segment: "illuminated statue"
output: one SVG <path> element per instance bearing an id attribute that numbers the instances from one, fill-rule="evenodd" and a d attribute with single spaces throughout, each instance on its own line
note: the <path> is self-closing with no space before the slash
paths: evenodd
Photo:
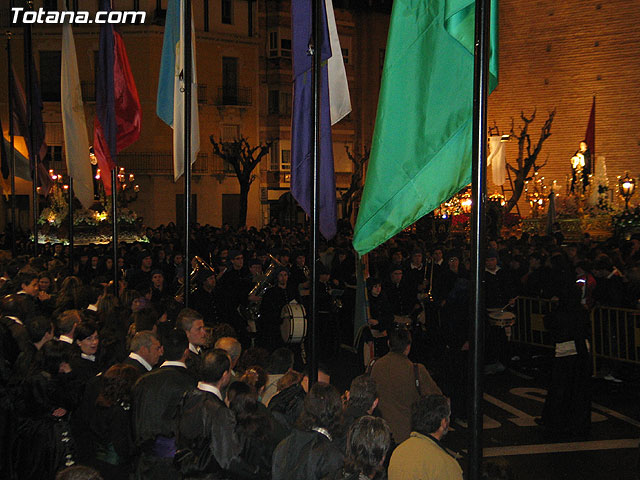
<path id="1" fill-rule="evenodd" d="M 589 183 L 589 179 L 591 171 L 591 154 L 587 144 L 584 140 L 580 142 L 579 148 L 571 159 L 572 173 L 571 192 L 575 192 L 575 185 L 582 182 L 582 192 L 584 192 Z"/>

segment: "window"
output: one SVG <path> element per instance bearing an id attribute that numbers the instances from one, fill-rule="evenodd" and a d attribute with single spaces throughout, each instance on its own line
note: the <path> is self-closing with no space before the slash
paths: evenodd
<path id="1" fill-rule="evenodd" d="M 61 51 L 40 51 L 40 85 L 42 101 L 59 102 L 60 100 L 60 96 L 61 56 Z"/>
<path id="2" fill-rule="evenodd" d="M 290 58 L 291 56 L 292 41 L 288 38 L 281 38 L 282 36 L 278 30 L 274 30 L 269 32 L 268 39 L 269 39 L 268 50 L 268 57 L 272 58 L 279 57 L 285 57 Z"/>
<path id="3" fill-rule="evenodd" d="M 270 90 L 268 96 L 268 114 L 275 114 L 279 113 L 279 104 L 280 92 L 277 90 Z"/>
<path id="4" fill-rule="evenodd" d="M 271 148 L 270 153 L 270 165 L 269 169 L 273 171 L 278 171 L 279 169 L 279 153 L 278 148 L 273 147 Z"/>
<path id="5" fill-rule="evenodd" d="M 204 0 L 203 6 L 204 8 L 204 13 L 203 11 L 204 17 L 204 27 L 203 27 L 205 32 L 209 32 L 209 0 Z"/>
<path id="6" fill-rule="evenodd" d="M 281 56 L 286 57 L 291 57 L 291 51 L 292 43 L 290 39 L 288 39 L 282 38 L 280 44 L 281 42 Z"/>
<path id="7" fill-rule="evenodd" d="M 285 92 L 280 92 L 279 107 L 279 113 L 282 115 L 291 115 L 291 93 Z"/>
<path id="8" fill-rule="evenodd" d="M 349 49 L 347 48 L 342 48 L 342 53 L 344 64 L 347 65 L 349 64 Z"/>
<path id="9" fill-rule="evenodd" d="M 223 57 L 222 60 L 223 105 L 238 105 L 238 58 L 234 57 Z"/>
<path id="10" fill-rule="evenodd" d="M 229 24 L 229 25 L 233 24 L 233 0 L 221 0 L 221 20 L 223 24 Z"/>
<path id="11" fill-rule="evenodd" d="M 273 31 L 269 32 L 269 41 L 268 56 L 271 57 L 277 57 L 278 55 L 278 31 Z"/>
<path id="12" fill-rule="evenodd" d="M 291 94 L 287 92 L 281 92 L 277 90 L 270 90 L 268 96 L 268 114 L 291 115 Z"/>
<path id="13" fill-rule="evenodd" d="M 239 133 L 240 129 L 240 125 L 232 125 L 226 124 L 228 125 L 223 125 L 222 130 L 222 142 L 232 142 L 239 139 L 240 135 Z"/>
<path id="14" fill-rule="evenodd" d="M 282 151 L 281 149 L 281 159 L 280 168 L 281 170 L 290 171 L 291 167 L 291 150 L 287 150 L 283 149 Z"/>
<path id="15" fill-rule="evenodd" d="M 47 153 L 45 157 L 45 162 L 47 162 L 51 168 L 58 169 L 62 166 L 56 163 L 51 162 L 63 162 L 63 149 L 61 145 L 47 145 Z"/>

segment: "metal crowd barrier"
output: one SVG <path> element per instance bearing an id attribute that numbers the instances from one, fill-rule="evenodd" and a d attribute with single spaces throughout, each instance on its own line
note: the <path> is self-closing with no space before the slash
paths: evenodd
<path id="1" fill-rule="evenodd" d="M 601 306 L 593 309 L 590 314 L 591 332 L 591 337 L 590 341 L 593 353 L 594 371 L 596 359 L 606 359 L 631 363 L 640 364 L 640 310 Z M 544 327 L 544 316 L 550 311 L 551 305 L 550 300 L 546 299 L 527 297 L 518 297 L 516 304 L 516 322 L 512 329 L 512 341 L 540 347 L 554 348 L 550 334 Z"/>

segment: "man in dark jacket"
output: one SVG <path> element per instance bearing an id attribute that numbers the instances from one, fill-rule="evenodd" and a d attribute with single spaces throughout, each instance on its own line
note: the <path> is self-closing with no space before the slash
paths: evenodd
<path id="1" fill-rule="evenodd" d="M 203 356 L 200 372 L 200 380 L 196 388 L 188 392 L 183 401 L 178 417 L 178 435 L 176 460 L 184 479 L 194 478 L 225 479 L 230 477 L 251 478 L 255 472 L 240 459 L 241 446 L 236 433 L 236 422 L 234 414 L 224 403 L 221 391 L 225 389 L 231 378 L 231 361 L 226 351 L 219 349 L 214 349 Z"/>
<path id="2" fill-rule="evenodd" d="M 187 337 L 182 330 L 172 330 L 164 340 L 164 352 L 166 361 L 157 369 L 142 376 L 135 385 L 132 392 L 133 402 L 133 418 L 135 442 L 141 453 L 137 467 L 136 479 L 179 479 L 180 475 L 173 465 L 173 458 L 175 454 L 175 441 L 176 427 L 175 418 L 183 394 L 195 386 L 195 379 L 187 370 L 185 363 L 188 345 Z"/>

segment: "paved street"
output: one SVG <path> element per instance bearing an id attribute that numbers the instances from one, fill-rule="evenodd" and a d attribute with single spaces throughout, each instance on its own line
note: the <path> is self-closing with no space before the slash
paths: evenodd
<path id="1" fill-rule="evenodd" d="M 546 436 L 543 428 L 535 424 L 534 417 L 541 414 L 546 391 L 543 379 L 526 376 L 515 370 L 487 378 L 484 399 L 484 456 L 510 465 L 519 480 L 582 480 L 635 480 L 635 467 L 638 456 L 638 444 L 640 436 L 639 406 L 636 385 L 623 384 L 617 385 L 601 380 L 594 380 L 594 393 L 592 409 L 592 430 L 590 435 L 583 437 L 551 439 Z M 454 430 L 446 439 L 447 446 L 461 455 L 460 460 L 464 467 L 466 462 L 467 430 L 457 423 Z"/>
<path id="2" fill-rule="evenodd" d="M 484 456 L 498 462 L 510 465 L 519 480 L 636 480 L 636 468 L 640 435 L 640 394 L 637 369 L 629 367 L 620 369 L 625 382 L 618 384 L 599 379 L 593 379 L 592 432 L 585 437 L 549 439 L 545 434 L 544 429 L 535 423 L 534 417 L 541 415 L 546 392 L 548 361 L 541 357 L 522 365 L 518 363 L 503 373 L 486 377 L 484 401 Z M 456 423 L 443 442 L 453 452 L 457 452 L 460 463 L 466 469 L 468 437 L 466 427 Z M 346 373 L 347 358 L 340 360 L 340 369 L 334 375 L 338 386 L 342 387 L 342 378 Z"/>

